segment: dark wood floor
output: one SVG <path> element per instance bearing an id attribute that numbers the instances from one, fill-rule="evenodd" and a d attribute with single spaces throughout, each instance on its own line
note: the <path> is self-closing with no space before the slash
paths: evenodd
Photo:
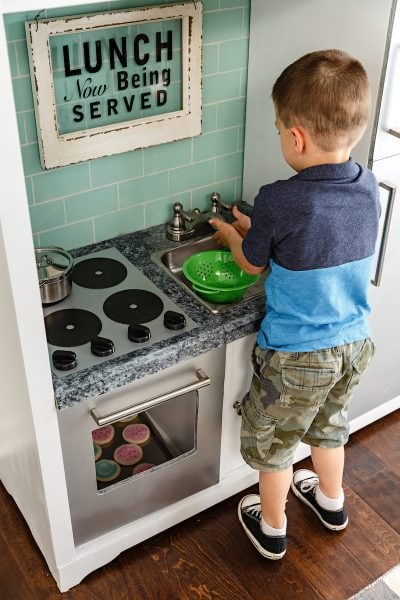
<path id="1" fill-rule="evenodd" d="M 125 552 L 107 566 L 91 574 L 79 585 L 61 595 L 12 499 L 0 485 L 0 597 L 4 600 L 40 599 L 91 600 L 102 598 L 109 600 L 322 600 L 344 600 L 400 562 L 400 508 L 398 499 L 400 488 L 400 410 L 353 435 L 346 449 L 345 490 L 350 521 L 348 529 L 340 533 L 329 532 L 291 494 L 288 503 L 288 550 L 285 558 L 277 562 L 268 561 L 258 555 L 242 531 L 236 516 L 236 509 L 240 494 Z M 311 465 L 307 459 L 300 466 Z"/>

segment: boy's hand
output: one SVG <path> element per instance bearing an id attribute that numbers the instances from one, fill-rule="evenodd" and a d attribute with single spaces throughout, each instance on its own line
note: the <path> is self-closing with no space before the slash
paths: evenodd
<path id="1" fill-rule="evenodd" d="M 231 224 L 241 236 L 242 238 L 246 238 L 247 233 L 251 226 L 251 221 L 250 217 L 240 212 L 237 206 L 233 206 L 232 213 L 236 220 Z"/>
<path id="2" fill-rule="evenodd" d="M 217 218 L 209 219 L 209 223 L 217 230 L 214 234 L 213 237 L 217 242 L 223 246 L 230 248 L 233 241 L 236 239 L 242 240 L 241 236 L 234 226 L 223 221 Z"/>

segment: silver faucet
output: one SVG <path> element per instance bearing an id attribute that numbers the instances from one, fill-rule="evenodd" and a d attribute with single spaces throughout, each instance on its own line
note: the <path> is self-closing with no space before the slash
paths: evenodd
<path id="1" fill-rule="evenodd" d="M 211 205 L 210 210 L 201 212 L 197 207 L 189 212 L 184 211 L 182 204 L 176 202 L 173 206 L 174 216 L 168 224 L 166 236 L 170 240 L 178 242 L 204 235 L 214 231 L 212 227 L 208 222 L 210 218 L 222 218 L 222 210 L 231 211 L 234 204 L 227 203 L 221 200 L 220 194 L 214 192 L 210 195 Z"/>

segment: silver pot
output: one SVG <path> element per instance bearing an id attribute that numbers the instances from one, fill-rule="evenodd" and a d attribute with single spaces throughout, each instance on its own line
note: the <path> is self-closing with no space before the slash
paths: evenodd
<path id="1" fill-rule="evenodd" d="M 46 248 L 39 248 L 35 249 L 36 263 L 38 272 L 39 282 L 42 304 L 49 304 L 61 301 L 70 294 L 72 283 L 73 257 L 65 250 L 58 247 L 50 247 Z"/>

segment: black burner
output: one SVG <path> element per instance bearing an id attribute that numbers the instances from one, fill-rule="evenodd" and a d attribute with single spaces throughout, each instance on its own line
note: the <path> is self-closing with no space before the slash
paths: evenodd
<path id="1" fill-rule="evenodd" d="M 45 318 L 45 322 L 46 334 L 48 343 L 57 346 L 69 347 L 78 346 L 86 343 L 98 335 L 102 328 L 101 320 L 94 314 L 88 311 L 79 309 L 66 309 L 53 312 Z"/>
<path id="2" fill-rule="evenodd" d="M 111 287 L 120 283 L 127 277 L 127 270 L 125 265 L 113 259 L 105 258 L 92 258 L 76 263 L 72 272 L 72 281 L 81 286 L 92 289 L 101 289 Z"/>
<path id="3" fill-rule="evenodd" d="M 162 301 L 158 296 L 151 292 L 138 289 L 130 289 L 118 292 L 108 297 L 103 305 L 103 309 L 106 315 L 111 319 L 117 322 L 126 324 L 137 323 L 145 323 L 154 320 L 162 313 L 164 306 Z"/>

